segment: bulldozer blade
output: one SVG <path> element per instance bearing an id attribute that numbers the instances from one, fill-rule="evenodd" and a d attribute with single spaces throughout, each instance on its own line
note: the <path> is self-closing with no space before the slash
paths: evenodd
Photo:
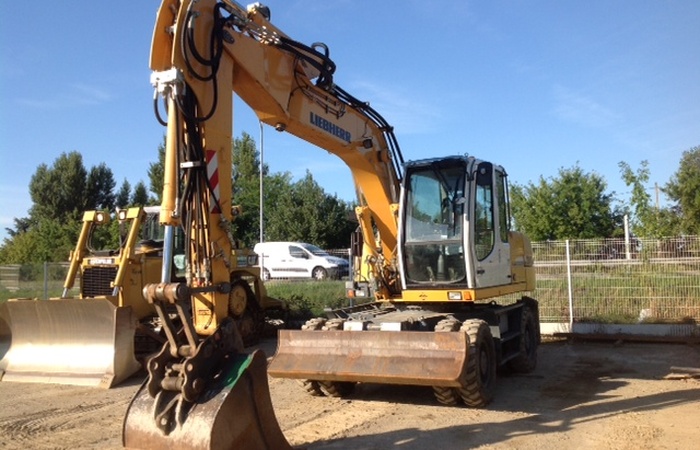
<path id="1" fill-rule="evenodd" d="M 156 425 L 155 399 L 150 396 L 146 382 L 135 395 L 128 408 L 123 427 L 123 446 L 132 449 L 187 449 L 191 450 L 216 449 L 279 450 L 291 449 L 279 426 L 272 406 L 266 374 L 266 358 L 262 351 L 258 350 L 251 354 L 240 354 L 230 358 L 220 373 L 197 401 L 182 408 L 186 410 L 181 421 L 167 435 Z"/>
<path id="2" fill-rule="evenodd" d="M 342 331 L 302 331 L 280 330 L 277 351 L 268 369 L 268 373 L 274 377 L 328 381 L 370 382 L 375 383 L 433 386 L 461 386 L 467 357 L 468 339 L 466 333 L 458 332 Z"/>
<path id="3" fill-rule="evenodd" d="M 107 300 L 56 299 L 47 301 L 33 300 L 9 300 L 0 305 L 0 381 L 52 383 L 109 388 L 127 378 L 141 368 L 134 355 L 134 339 L 136 328 L 136 320 L 129 307 L 117 307 Z"/>

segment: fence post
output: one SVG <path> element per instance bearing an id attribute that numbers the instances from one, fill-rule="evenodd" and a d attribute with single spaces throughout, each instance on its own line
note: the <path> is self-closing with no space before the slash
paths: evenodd
<path id="1" fill-rule="evenodd" d="M 625 245 L 625 249 L 626 259 L 629 260 L 631 259 L 630 246 L 630 240 L 629 225 L 628 216 L 626 213 L 624 216 L 624 229 Z"/>
<path id="2" fill-rule="evenodd" d="M 567 277 L 568 291 L 569 313 L 569 332 L 573 332 L 573 322 L 574 318 L 573 307 L 573 291 L 572 284 L 571 265 L 570 246 L 570 242 L 567 238 L 566 243 L 566 255 Z"/>
<path id="3" fill-rule="evenodd" d="M 48 263 L 49 262 L 45 261 L 43 267 L 43 279 L 44 283 L 43 284 L 44 290 L 44 294 L 43 298 L 44 300 L 48 300 Z"/>

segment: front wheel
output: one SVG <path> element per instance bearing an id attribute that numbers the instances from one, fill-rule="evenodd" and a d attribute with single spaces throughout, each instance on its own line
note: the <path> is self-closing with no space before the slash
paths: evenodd
<path id="1" fill-rule="evenodd" d="M 494 341 L 488 324 L 482 320 L 473 319 L 465 321 L 460 329 L 468 334 L 469 339 L 468 358 L 464 385 L 458 390 L 465 405 L 472 407 L 482 407 L 487 405 L 493 398 L 496 379 L 497 362 Z"/>
<path id="2" fill-rule="evenodd" d="M 328 278 L 328 273 L 326 269 L 322 267 L 315 267 L 312 272 L 312 278 L 316 279 L 317 280 L 324 280 Z"/>

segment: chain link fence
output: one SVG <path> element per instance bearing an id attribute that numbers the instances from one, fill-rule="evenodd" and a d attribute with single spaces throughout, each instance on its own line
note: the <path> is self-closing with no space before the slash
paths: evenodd
<path id="1" fill-rule="evenodd" d="M 69 263 L 46 263 L 0 266 L 0 300 L 5 300 L 9 298 L 33 298 L 46 299 L 60 296 L 63 291 L 63 287 L 69 267 Z M 78 295 L 80 283 L 79 274 L 75 280 L 73 288 L 68 291 L 70 295 Z"/>
<path id="2" fill-rule="evenodd" d="M 555 241 L 533 243 L 538 288 L 530 294 L 540 302 L 540 317 L 542 322 L 651 323 L 700 323 L 700 236 L 682 236 L 662 239 L 633 239 L 628 242 L 622 239 Z M 22 297 L 43 299 L 60 296 L 68 267 L 68 263 L 44 263 L 44 264 L 0 266 L 0 299 Z M 348 250 L 329 250 L 332 255 L 347 258 Z M 78 295 L 78 279 L 69 294 Z"/>

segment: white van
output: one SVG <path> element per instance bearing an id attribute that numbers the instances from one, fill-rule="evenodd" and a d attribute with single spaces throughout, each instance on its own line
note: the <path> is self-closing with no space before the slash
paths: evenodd
<path id="1" fill-rule="evenodd" d="M 338 279 L 349 274 L 349 264 L 347 260 L 333 256 L 316 246 L 308 243 L 288 242 L 265 242 L 256 244 L 254 248 L 255 253 L 259 256 L 263 270 L 262 274 L 264 281 L 273 278 L 310 278 L 321 280 L 328 278 Z"/>

